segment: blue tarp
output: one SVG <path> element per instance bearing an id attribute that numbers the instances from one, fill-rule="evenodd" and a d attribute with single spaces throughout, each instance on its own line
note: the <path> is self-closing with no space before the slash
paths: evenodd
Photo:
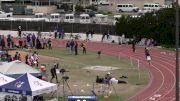
<path id="1" fill-rule="evenodd" d="M 35 77 L 30 74 L 26 73 L 15 80 L 11 82 L 4 85 L 0 86 L 0 91 L 3 92 L 18 94 L 20 94 L 28 96 L 35 96 L 40 94 L 47 93 L 57 90 L 57 85 L 52 83 L 47 82 L 39 79 Z"/>
<path id="2" fill-rule="evenodd" d="M 3 92 L 13 93 L 17 94 L 30 95 L 32 94 L 30 92 L 31 90 L 28 79 L 27 74 L 25 74 L 21 76 L 15 80 L 7 84 L 0 86 L 0 90 Z"/>

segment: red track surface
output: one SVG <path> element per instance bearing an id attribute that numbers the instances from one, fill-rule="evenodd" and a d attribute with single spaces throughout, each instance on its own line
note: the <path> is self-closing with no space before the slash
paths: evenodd
<path id="1" fill-rule="evenodd" d="M 140 65 L 144 65 L 142 66 L 149 71 L 150 77 L 150 81 L 147 87 L 132 97 L 127 100 L 130 101 L 175 101 L 175 54 L 171 52 L 165 51 L 167 52 L 163 51 L 163 52 L 157 49 L 153 48 L 150 51 L 151 56 L 152 58 L 151 65 L 148 64 L 145 58 L 144 52 L 144 48 L 142 47 L 136 47 L 136 53 L 133 53 L 131 47 L 132 46 L 124 45 L 110 44 L 102 43 L 90 42 L 88 43 L 87 44 L 87 50 L 96 52 L 100 50 L 102 51 L 102 53 L 111 55 L 116 56 L 124 57 L 125 58 L 138 59 L 140 63 Z M 58 40 L 53 40 L 53 45 L 56 47 L 65 47 L 66 41 Z"/>
<path id="2" fill-rule="evenodd" d="M 102 53 L 116 56 L 120 56 L 122 57 L 138 59 L 140 61 L 140 65 L 142 65 L 149 71 L 150 75 L 150 81 L 148 86 L 143 90 L 138 93 L 134 96 L 130 98 L 129 97 L 129 101 L 174 101 L 175 95 L 175 57 L 174 53 L 168 52 L 163 52 L 159 50 L 154 48 L 150 50 L 150 53 L 152 58 L 151 65 L 148 64 L 145 58 L 144 52 L 144 48 L 142 47 L 137 47 L 136 49 L 136 53 L 133 53 L 131 47 L 132 46 L 125 45 L 121 45 L 121 46 L 113 44 L 97 43 L 91 43 L 88 45 L 88 49 L 92 51 L 96 51 L 101 50 L 102 52 Z"/>

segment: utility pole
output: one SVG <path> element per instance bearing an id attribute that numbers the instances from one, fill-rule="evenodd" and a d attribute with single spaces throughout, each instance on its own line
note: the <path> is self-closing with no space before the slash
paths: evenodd
<path id="1" fill-rule="evenodd" d="M 176 0 L 176 101 L 179 101 L 179 5 L 178 2 L 179 4 L 178 0 Z"/>

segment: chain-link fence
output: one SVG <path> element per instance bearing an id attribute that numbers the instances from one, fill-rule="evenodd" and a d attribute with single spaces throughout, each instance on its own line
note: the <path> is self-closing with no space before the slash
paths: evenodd
<path id="1" fill-rule="evenodd" d="M 0 21 L 0 29 L 3 30 L 17 30 L 18 26 L 21 26 L 23 31 L 38 31 L 38 30 L 46 32 L 47 30 L 47 32 L 52 31 L 56 28 L 64 29 L 65 32 L 72 32 L 74 33 L 85 32 L 89 30 L 93 30 L 97 33 L 103 33 L 108 31 L 109 30 L 113 35 L 115 32 L 115 27 L 111 25 L 94 24 L 88 24 L 72 23 L 67 23 L 47 22 L 39 21 L 35 22 L 29 21 Z"/>

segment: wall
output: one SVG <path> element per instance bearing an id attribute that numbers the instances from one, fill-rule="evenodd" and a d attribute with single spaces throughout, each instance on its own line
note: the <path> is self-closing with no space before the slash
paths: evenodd
<path id="1" fill-rule="evenodd" d="M 38 12 L 45 13 L 53 13 L 57 12 L 57 10 L 56 6 L 35 6 L 27 5 L 27 8 L 32 9 L 33 9 L 33 13 L 40 13 Z"/>

